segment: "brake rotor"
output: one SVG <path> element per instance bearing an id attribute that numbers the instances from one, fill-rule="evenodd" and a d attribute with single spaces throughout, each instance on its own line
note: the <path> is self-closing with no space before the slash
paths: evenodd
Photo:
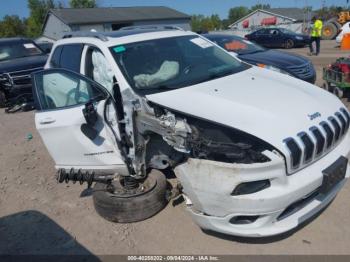
<path id="1" fill-rule="evenodd" d="M 152 177 L 148 177 L 143 181 L 138 183 L 138 186 L 134 188 L 129 188 L 125 187 L 123 180 L 123 178 L 117 179 L 115 180 L 109 185 L 107 187 L 108 194 L 112 197 L 128 198 L 142 195 L 153 190 L 156 187 L 157 183 L 156 179 Z M 111 189 L 113 190 L 109 190 L 108 187 Z"/>

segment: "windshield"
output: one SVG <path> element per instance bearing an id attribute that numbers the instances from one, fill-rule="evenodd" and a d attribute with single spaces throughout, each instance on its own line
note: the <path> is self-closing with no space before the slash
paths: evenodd
<path id="1" fill-rule="evenodd" d="M 250 67 L 250 66 L 237 60 L 227 53 L 203 38 L 194 35 L 186 36 L 157 39 L 111 47 L 110 49 L 116 61 L 132 88 L 148 93 L 152 93 L 164 91 L 171 89 L 180 88 L 200 83 L 239 72 Z"/>
<path id="2" fill-rule="evenodd" d="M 215 36 L 211 37 L 210 35 L 206 35 L 206 37 L 220 46 L 230 52 L 234 52 L 241 55 L 243 54 L 247 54 L 264 51 L 266 50 L 262 47 L 249 41 L 242 38 L 226 35 L 228 36 Z"/>
<path id="3" fill-rule="evenodd" d="M 2 61 L 31 56 L 40 55 L 42 54 L 42 51 L 36 46 L 33 43 L 29 42 L 10 42 L 8 43 L 0 43 L 0 61 Z"/>

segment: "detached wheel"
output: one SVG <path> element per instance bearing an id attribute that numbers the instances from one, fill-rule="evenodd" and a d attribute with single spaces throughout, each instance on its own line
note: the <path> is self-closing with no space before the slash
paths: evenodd
<path id="1" fill-rule="evenodd" d="M 285 45 L 285 48 L 288 49 L 293 48 L 295 44 L 293 40 L 291 39 L 287 39 L 284 45 Z"/>
<path id="2" fill-rule="evenodd" d="M 4 92 L 0 90 L 0 108 L 2 108 L 6 107 L 6 97 Z"/>
<path id="3" fill-rule="evenodd" d="M 148 174 L 147 178 L 135 188 L 126 190 L 122 180 L 121 181 L 117 180 L 112 183 L 115 189 L 114 193 L 108 192 L 106 184 L 96 183 L 94 187 L 93 200 L 95 209 L 99 215 L 108 220 L 113 222 L 126 223 L 141 221 L 151 217 L 156 214 L 164 208 L 168 201 L 166 197 L 167 185 L 165 176 L 160 171 L 152 170 L 152 172 Z"/>

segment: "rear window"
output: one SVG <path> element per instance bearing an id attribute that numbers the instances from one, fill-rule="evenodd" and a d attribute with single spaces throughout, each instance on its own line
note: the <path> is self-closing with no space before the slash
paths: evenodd
<path id="1" fill-rule="evenodd" d="M 56 47 L 54 51 L 50 61 L 51 67 L 56 68 L 62 68 L 70 70 L 79 73 L 80 71 L 81 58 L 82 52 L 84 45 L 82 44 L 71 44 L 69 45 L 65 45 Z"/>
<path id="2" fill-rule="evenodd" d="M 65 45 L 62 50 L 60 62 L 60 67 L 63 68 L 79 73 L 80 71 L 81 56 L 83 48 L 83 44 L 75 44 L 73 45 Z"/>
<path id="3" fill-rule="evenodd" d="M 0 46 L 0 61 L 4 61 L 19 58 L 34 56 L 43 54 L 42 50 L 33 43 L 28 41 L 29 42 L 13 42 L 1 43 Z"/>

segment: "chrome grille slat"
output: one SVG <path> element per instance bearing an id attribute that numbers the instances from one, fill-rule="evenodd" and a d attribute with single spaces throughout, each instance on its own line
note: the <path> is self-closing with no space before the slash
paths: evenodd
<path id="1" fill-rule="evenodd" d="M 297 134 L 297 139 L 290 137 L 284 140 L 283 141 L 290 154 L 288 159 L 290 163 L 286 165 L 289 169 L 289 174 L 291 174 L 320 158 L 334 148 L 349 131 L 350 123 L 350 114 L 345 108 L 341 108 L 339 112 L 335 112 L 334 116 L 329 116 L 326 120 L 319 123 L 319 125 L 310 127 L 308 131 L 302 131 Z"/>
<path id="2" fill-rule="evenodd" d="M 310 130 L 314 137 L 316 141 L 316 157 L 320 155 L 324 150 L 324 148 L 326 140 L 325 138 L 319 129 L 315 126 L 314 126 L 310 128 Z"/>
<path id="3" fill-rule="evenodd" d="M 304 146 L 304 163 L 306 163 L 312 160 L 315 145 L 314 144 L 310 138 L 307 133 L 303 132 L 302 132 L 297 135 L 301 138 L 300 139 Z"/>
<path id="4" fill-rule="evenodd" d="M 327 145 L 327 149 L 328 149 L 332 146 L 334 137 L 334 133 L 332 129 L 330 127 L 328 123 L 323 121 L 323 122 L 320 123 L 320 124 L 323 128 L 326 134 L 327 142 L 326 147 Z"/>
<path id="5" fill-rule="evenodd" d="M 345 135 L 344 134 L 346 131 L 346 122 L 342 115 L 340 115 L 342 114 L 338 112 L 334 114 L 337 116 L 335 117 L 337 117 L 341 124 L 341 135 Z"/>
<path id="6" fill-rule="evenodd" d="M 350 122 L 350 116 L 348 112 L 343 108 L 340 109 L 340 110 L 343 114 L 345 117 L 347 121 L 346 130 L 349 128 Z"/>
<path id="7" fill-rule="evenodd" d="M 291 165 L 292 163 L 293 168 L 298 168 L 300 164 L 302 155 L 302 151 L 296 141 L 292 138 L 288 138 L 283 142 L 285 142 L 291 154 L 292 158 Z"/>
<path id="8" fill-rule="evenodd" d="M 332 117 L 329 117 L 328 119 L 331 123 L 334 130 L 334 142 L 336 143 L 340 137 L 340 135 L 341 129 L 339 124 L 334 117 L 330 116 Z"/>

